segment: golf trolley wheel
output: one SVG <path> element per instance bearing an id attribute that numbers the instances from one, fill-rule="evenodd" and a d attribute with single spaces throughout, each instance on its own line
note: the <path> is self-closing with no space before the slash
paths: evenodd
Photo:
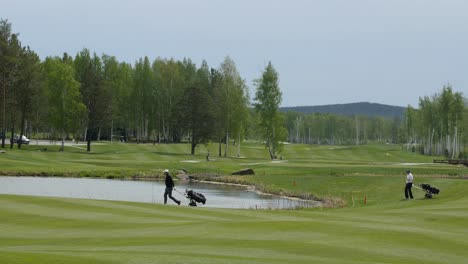
<path id="1" fill-rule="evenodd" d="M 428 193 L 426 193 L 425 196 L 426 198 L 431 199 L 432 198 L 432 194 Z"/>

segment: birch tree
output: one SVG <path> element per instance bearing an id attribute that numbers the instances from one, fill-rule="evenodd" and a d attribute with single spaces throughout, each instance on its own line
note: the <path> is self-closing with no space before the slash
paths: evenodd
<path id="1" fill-rule="evenodd" d="M 45 78 L 45 84 L 47 93 L 48 105 L 49 121 L 52 127 L 60 131 L 60 137 L 62 142 L 60 151 L 64 151 L 64 142 L 67 133 L 76 131 L 80 127 L 79 118 L 86 113 L 86 106 L 81 102 L 80 83 L 74 79 L 74 70 L 72 66 L 65 63 L 59 58 L 55 57 L 56 58 L 47 58 L 43 65 L 43 71 Z"/>
<path id="2" fill-rule="evenodd" d="M 217 99 L 217 103 L 219 111 L 218 120 L 221 121 L 220 127 L 223 131 L 223 136 L 219 139 L 225 143 L 225 147 L 224 156 L 226 157 L 229 152 L 229 145 L 232 137 L 233 141 L 239 144 L 244 133 L 246 120 L 248 115 L 247 111 L 249 104 L 248 89 L 244 81 L 241 77 L 234 62 L 228 55 L 221 64 L 218 71 L 221 76 L 218 80 L 220 85 L 213 86 L 218 89 L 215 96 Z M 238 147 L 237 155 L 240 156 L 240 150 Z"/>
<path id="3" fill-rule="evenodd" d="M 270 62 L 269 62 L 263 73 L 261 78 L 256 80 L 255 83 L 257 89 L 255 99 L 255 109 L 259 115 L 259 125 L 262 131 L 262 137 L 271 159 L 275 159 L 282 149 L 283 141 L 286 140 L 287 134 L 286 130 L 284 127 L 284 120 L 278 110 L 282 99 L 282 94 L 279 87 L 278 80 L 278 74 Z"/>

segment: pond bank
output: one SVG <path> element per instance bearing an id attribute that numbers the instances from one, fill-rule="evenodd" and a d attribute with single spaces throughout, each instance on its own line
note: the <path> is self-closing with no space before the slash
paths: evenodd
<path id="1" fill-rule="evenodd" d="M 245 179 L 245 176 L 233 176 L 221 175 L 213 173 L 204 173 L 190 174 L 182 170 L 179 170 L 174 179 L 196 181 L 201 183 L 220 184 L 228 186 L 236 186 L 245 188 L 249 191 L 255 192 L 261 195 L 271 195 L 286 199 L 290 199 L 300 201 L 306 201 L 316 203 L 318 207 L 345 207 L 341 202 L 331 204 L 328 198 L 320 198 L 308 193 L 300 193 L 302 194 L 293 193 L 283 189 L 274 189 L 268 186 L 256 184 L 253 184 Z M 58 177 L 73 178 L 96 179 L 111 179 L 120 180 L 143 181 L 164 181 L 164 175 L 152 172 L 142 172 L 134 173 L 129 175 L 128 172 L 124 171 L 119 175 L 115 173 L 97 173 L 93 177 L 93 174 L 89 172 L 62 172 L 57 174 L 46 172 L 36 172 L 34 173 L 18 171 L 12 174 L 6 175 L 5 172 L 0 171 L 0 177 L 5 176 L 28 177 Z"/>
<path id="2" fill-rule="evenodd" d="M 241 186 L 245 187 L 254 192 L 264 195 L 270 195 L 300 201 L 306 201 L 311 202 L 316 204 L 316 207 L 331 208 L 342 208 L 346 206 L 347 202 L 343 199 L 339 197 L 335 197 L 329 196 L 321 198 L 314 195 L 310 193 L 295 193 L 282 189 L 276 189 L 269 186 L 254 184 L 245 179 L 245 176 L 241 176 L 208 174 L 193 174 L 191 175 L 178 175 L 183 177 L 185 176 L 188 178 L 202 182 L 207 182 L 211 183 L 237 186 Z"/>

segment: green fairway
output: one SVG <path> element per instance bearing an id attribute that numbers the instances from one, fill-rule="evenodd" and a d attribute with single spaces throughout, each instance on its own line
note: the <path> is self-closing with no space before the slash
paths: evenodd
<path id="1" fill-rule="evenodd" d="M 253 184 L 263 191 L 274 193 L 307 197 L 311 195 L 318 198 L 335 197 L 344 200 L 337 205 L 361 205 L 364 199 L 370 204 L 391 202 L 402 197 L 402 190 L 405 177 L 405 170 L 410 169 L 414 171 L 415 183 L 427 182 L 444 189 L 451 188 L 454 181 L 441 180 L 447 178 L 454 180 L 466 177 L 468 173 L 468 167 L 438 164 L 433 164 L 432 159 L 441 157 L 431 157 L 405 151 L 398 145 L 329 146 L 303 145 L 292 144 L 286 145 L 282 154 L 283 160 L 271 161 L 263 145 L 259 143 L 251 142 L 242 144 L 240 158 L 236 157 L 236 146 L 231 146 L 228 157 L 216 157 L 218 145 L 200 146 L 195 156 L 188 155 L 190 148 L 189 144 L 165 144 L 157 145 L 149 144 L 95 143 L 92 153 L 88 153 L 80 146 L 68 146 L 65 152 L 58 152 L 58 146 L 47 146 L 47 152 L 40 151 L 44 146 L 27 145 L 20 150 L 14 149 L 0 155 L 0 175 L 43 175 L 120 178 L 125 177 L 160 177 L 163 169 L 168 168 L 174 173 L 179 169 L 186 169 L 191 174 L 211 174 L 228 175 L 235 171 L 246 168 L 254 168 L 255 176 L 220 177 L 214 180 Z M 209 148 L 211 155 L 211 161 L 207 162 L 205 157 Z"/>
<path id="2" fill-rule="evenodd" d="M 186 168 L 195 173 L 215 172 L 222 174 L 228 174 L 241 168 L 252 167 L 257 171 L 257 175 L 302 175 L 306 174 L 323 175 L 350 175 L 361 174 L 384 175 L 401 175 L 401 170 L 410 166 L 420 167 L 424 174 L 459 174 L 457 167 L 428 164 L 432 162 L 433 157 L 424 156 L 414 153 L 403 151 L 399 145 L 334 146 L 298 145 L 286 145 L 282 154 L 283 160 L 271 161 L 263 145 L 258 143 L 243 143 L 241 149 L 241 157 L 237 158 L 236 146 L 231 146 L 228 157 L 217 157 L 217 144 L 199 147 L 196 156 L 189 155 L 190 145 L 186 144 L 164 144 L 158 145 L 148 144 L 94 143 L 91 153 L 87 153 L 83 145 L 67 146 L 65 152 L 58 152 L 59 146 L 49 146 L 23 145 L 22 149 L 6 149 L 7 153 L 0 154 L 1 174 L 12 174 L 29 173 L 55 175 L 86 175 L 95 176 L 112 175 L 117 177 L 122 176 L 130 176 L 140 173 L 150 175 L 160 173 L 161 168 L 167 167 L 171 169 Z M 206 155 L 209 148 L 211 155 L 211 161 L 206 163 Z M 46 146 L 47 151 L 41 151 Z M 419 165 L 414 163 L 425 163 Z"/>
<path id="3" fill-rule="evenodd" d="M 286 145 L 282 160 L 270 162 L 262 145 L 254 142 L 242 145 L 242 158 L 235 157 L 234 146 L 230 157 L 222 158 L 214 156 L 217 145 L 210 145 L 212 161 L 206 162 L 206 147 L 200 147 L 198 155 L 188 156 L 188 145 L 101 144 L 93 146 L 93 153 L 88 154 L 76 147 L 68 147 L 64 153 L 57 152 L 57 147 L 49 147 L 47 152 L 38 151 L 41 147 L 32 145 L 0 155 L 1 170 L 3 175 L 43 175 L 111 177 L 158 176 L 163 168 L 178 169 L 183 168 L 192 173 L 213 173 L 225 175 L 243 168 L 254 168 L 256 176 L 226 176 L 221 180 L 251 183 L 265 191 L 295 195 L 310 194 L 328 201 L 330 206 L 339 208 L 321 208 L 301 210 L 243 210 L 196 208 L 137 203 L 58 198 L 0 195 L 0 263 L 258 263 L 451 263 L 468 263 L 468 198 L 464 195 L 468 189 L 468 169 L 464 167 L 431 163 L 433 158 L 403 151 L 396 145 L 333 146 Z M 415 200 L 403 200 L 404 172 L 408 168 L 414 171 L 416 184 L 426 182 L 441 189 L 441 193 L 433 199 L 424 199 L 424 192 L 413 188 Z"/>
<path id="4" fill-rule="evenodd" d="M 387 206 L 338 209 L 318 209 L 307 211 L 263 211 L 196 208 L 104 201 L 0 195 L 0 212 L 2 219 L 0 226 L 0 263 L 7 263 L 224 263 L 435 263 L 466 263 L 468 256 L 468 230 L 466 226 L 468 219 L 468 199 L 461 195 L 457 198 L 444 196 L 431 200 L 417 199 L 410 201 L 399 201 Z M 466 190 L 468 182 L 462 181 L 459 187 Z"/>

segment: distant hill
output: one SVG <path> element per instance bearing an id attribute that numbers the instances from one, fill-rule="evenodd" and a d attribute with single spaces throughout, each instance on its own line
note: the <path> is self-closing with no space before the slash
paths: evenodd
<path id="1" fill-rule="evenodd" d="M 382 104 L 365 102 L 361 102 L 357 103 L 341 104 L 314 106 L 281 107 L 279 111 L 285 112 L 289 112 L 289 111 L 309 114 L 312 113 L 329 113 L 333 114 L 350 116 L 355 115 L 361 115 L 375 117 L 373 116 L 394 117 L 403 117 L 404 113 L 406 109 L 405 107 L 386 105 Z"/>

